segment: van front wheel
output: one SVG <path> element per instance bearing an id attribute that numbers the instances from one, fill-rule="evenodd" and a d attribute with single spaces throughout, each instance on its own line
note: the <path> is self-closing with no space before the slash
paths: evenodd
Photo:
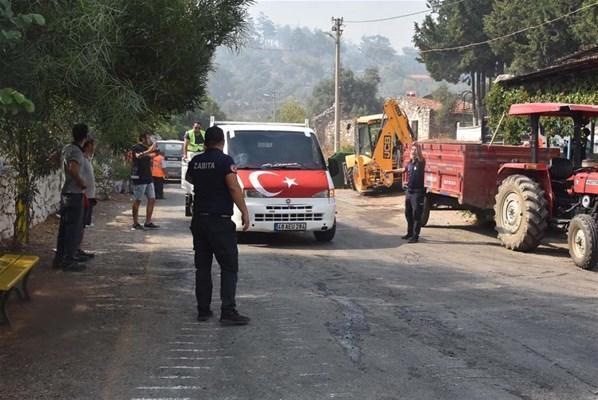
<path id="1" fill-rule="evenodd" d="M 317 241 L 322 242 L 330 242 L 334 238 L 336 230 L 336 220 L 332 228 L 324 231 L 314 231 L 314 235 Z"/>

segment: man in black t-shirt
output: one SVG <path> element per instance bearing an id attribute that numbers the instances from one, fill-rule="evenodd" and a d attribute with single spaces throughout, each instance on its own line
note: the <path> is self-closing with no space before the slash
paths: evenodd
<path id="1" fill-rule="evenodd" d="M 234 203 L 242 213 L 243 231 L 247 230 L 249 226 L 248 211 L 244 199 L 242 190 L 237 180 L 236 167 L 232 158 L 223 153 L 224 141 L 224 133 L 219 127 L 212 126 L 205 133 L 205 152 L 195 156 L 189 163 L 185 179 L 194 186 L 194 194 L 193 215 L 191 227 L 193 234 L 196 274 L 196 293 L 199 321 L 206 321 L 213 315 L 210 307 L 212 296 L 212 280 L 211 271 L 213 255 L 221 267 L 221 312 L 220 323 L 227 325 L 246 325 L 250 319 L 237 313 L 235 300 L 238 269 L 238 254 L 235 223 L 231 219 Z"/>
<path id="2" fill-rule="evenodd" d="M 155 229 L 160 227 L 152 223 L 152 216 L 155 203 L 155 192 L 151 170 L 152 160 L 150 154 L 155 151 L 155 144 L 153 144 L 149 133 L 143 133 L 139 135 L 139 143 L 135 144 L 131 149 L 132 157 L 132 168 L 131 177 L 133 185 L 133 189 L 134 201 L 132 206 L 133 222 L 132 230 L 143 230 L 144 228 Z M 147 197 L 148 201 L 146 209 L 146 218 L 145 222 L 142 226 L 138 220 L 139 209 L 143 195 Z"/>

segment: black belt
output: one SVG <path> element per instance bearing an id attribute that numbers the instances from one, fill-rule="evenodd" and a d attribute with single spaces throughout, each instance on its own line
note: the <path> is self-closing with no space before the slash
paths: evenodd
<path id="1" fill-rule="evenodd" d="M 198 213 L 199 216 L 207 216 L 223 218 L 230 218 L 233 216 L 231 215 L 224 214 L 210 213 Z"/>

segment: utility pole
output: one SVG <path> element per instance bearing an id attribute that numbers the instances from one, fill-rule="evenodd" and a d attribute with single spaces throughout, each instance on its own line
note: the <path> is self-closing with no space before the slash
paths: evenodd
<path id="1" fill-rule="evenodd" d="M 335 34 L 336 53 L 335 74 L 335 127 L 334 150 L 336 152 L 340 151 L 340 129 L 341 99 L 340 101 L 341 93 L 340 73 L 341 69 L 340 62 L 340 38 L 342 34 L 343 18 L 336 18 L 332 17 L 333 27 L 332 25 L 332 30 Z"/>
<path id="2" fill-rule="evenodd" d="M 264 97 L 268 97 L 272 98 L 273 110 L 272 114 L 273 122 L 276 122 L 277 114 L 276 110 L 277 106 L 277 95 L 276 90 L 275 88 L 272 92 L 263 94 Z"/>

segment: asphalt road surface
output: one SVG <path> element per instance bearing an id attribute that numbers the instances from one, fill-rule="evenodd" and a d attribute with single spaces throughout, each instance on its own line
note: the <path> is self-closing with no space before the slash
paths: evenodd
<path id="1" fill-rule="evenodd" d="M 338 191 L 338 234 L 331 244 L 319 244 L 308 234 L 274 236 L 255 234 L 241 236 L 238 309 L 253 319 L 247 327 L 221 327 L 216 318 L 202 324 L 195 321 L 193 252 L 187 218 L 183 217 L 183 194 L 173 185 L 167 187 L 167 199 L 159 203 L 155 220 L 163 229 L 150 232 L 130 231 L 130 205 L 124 201 L 101 205 L 95 228 L 87 233 L 87 246 L 98 253 L 86 272 L 78 274 L 52 271 L 47 260 L 32 275 L 33 302 L 24 304 L 13 298 L 9 306 L 13 327 L 0 329 L 0 399 L 124 399 L 129 400 L 228 399 L 358 399 L 598 399 L 598 273 L 579 270 L 571 262 L 558 234 L 533 254 L 514 253 L 500 247 L 491 229 L 472 226 L 460 213 L 434 211 L 419 244 L 408 244 L 399 238 L 405 228 L 401 195 L 364 197 L 349 191 Z M 219 310 L 218 270 L 215 266 L 214 310 Z"/>

